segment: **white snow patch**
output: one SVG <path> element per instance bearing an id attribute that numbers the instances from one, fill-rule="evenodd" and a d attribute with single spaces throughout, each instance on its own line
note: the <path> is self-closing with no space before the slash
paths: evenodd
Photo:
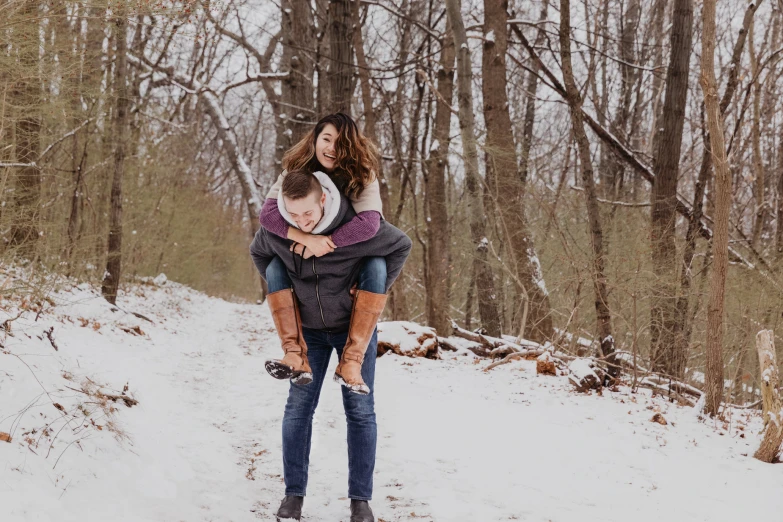
<path id="1" fill-rule="evenodd" d="M 95 287 L 65 283 L 49 296 L 56 304 L 40 313 L 28 312 L 12 323 L 10 334 L 0 329 L 0 431 L 13 433 L 13 443 L 0 443 L 0 502 L 3 521 L 220 521 L 271 520 L 283 494 L 280 430 L 289 385 L 267 376 L 263 362 L 281 352 L 267 306 L 231 303 L 210 297 L 170 281 L 165 286 L 123 285 L 115 312 Z M 535 361 L 522 360 L 484 372 L 485 360 L 445 351 L 442 360 L 386 356 L 378 359 L 374 392 L 379 431 L 373 509 L 379 520 L 411 520 L 411 512 L 432 521 L 486 520 L 660 522 L 662 505 L 683 522 L 764 518 L 783 509 L 783 476 L 778 468 L 751 458 L 761 439 L 762 420 L 756 411 L 735 410 L 730 428 L 694 418 L 691 408 L 682 408 L 642 389 L 634 393 L 624 385 L 601 396 L 574 394 L 566 377 L 536 376 Z M 341 387 L 326 379 L 315 416 L 306 515 L 308 522 L 328 522 L 348 519 L 346 432 Z M 132 408 L 117 403 L 111 421 L 126 437 L 117 440 L 99 411 L 85 417 L 79 406 L 92 412 L 91 398 L 75 390 L 88 376 L 108 392 L 120 392 L 128 382 L 129 394 L 140 402 Z M 18 314 L 21 297 L 0 296 L 0 323 Z M 383 339 L 405 342 L 410 336 L 382 322 Z M 665 414 L 669 426 L 650 423 L 651 409 Z M 592 371 L 585 360 L 572 363 L 572 371 Z M 44 333 L 51 327 L 60 351 L 55 351 Z M 498 440 L 498 434 L 513 434 L 513 443 Z M 338 360 L 333 356 L 326 374 L 331 377 Z M 155 323 L 138 319 L 131 311 L 142 313 Z M 8 267 L 0 267 L 0 279 L 7 277 Z M 144 335 L 127 333 L 137 326 Z M 602 480 L 584 480 L 599 473 Z"/>

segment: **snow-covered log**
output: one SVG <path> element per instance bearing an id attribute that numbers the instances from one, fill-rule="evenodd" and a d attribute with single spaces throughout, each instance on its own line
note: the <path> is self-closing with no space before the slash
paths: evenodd
<path id="1" fill-rule="evenodd" d="M 567 369 L 570 369 L 569 381 L 576 387 L 577 391 L 584 393 L 591 389 L 599 389 L 602 385 L 604 377 L 604 372 L 592 360 L 583 358 L 572 360 Z"/>
<path id="2" fill-rule="evenodd" d="M 763 417 L 765 429 L 763 440 L 754 457 L 764 462 L 771 462 L 779 460 L 783 438 L 783 410 L 778 389 L 779 375 L 774 344 L 774 334 L 772 330 L 762 330 L 757 334 L 756 343 L 761 369 L 761 385 L 763 405 Z"/>
<path id="3" fill-rule="evenodd" d="M 390 351 L 398 355 L 412 357 L 425 357 L 435 359 L 439 358 L 437 334 L 433 328 L 406 321 L 392 321 L 378 323 L 378 336 L 377 355 L 380 356 Z"/>
<path id="4" fill-rule="evenodd" d="M 488 354 L 494 357 L 501 356 L 505 356 L 510 353 L 524 351 L 530 349 L 542 349 L 543 347 L 537 343 L 531 341 L 523 340 L 521 344 L 509 340 L 488 336 L 478 333 L 466 330 L 458 326 L 456 322 L 452 322 L 453 335 L 476 343 L 488 349 Z"/>

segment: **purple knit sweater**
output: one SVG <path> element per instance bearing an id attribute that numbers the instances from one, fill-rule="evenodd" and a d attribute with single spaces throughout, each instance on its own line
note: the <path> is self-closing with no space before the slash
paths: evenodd
<path id="1" fill-rule="evenodd" d="M 331 234 L 332 240 L 336 247 L 341 247 L 351 245 L 365 241 L 375 236 L 379 229 L 381 216 L 378 211 L 365 211 L 357 214 L 352 220 L 340 227 Z M 289 225 L 279 211 L 277 198 L 267 198 L 259 215 L 260 224 L 267 230 L 282 238 L 287 238 Z"/>

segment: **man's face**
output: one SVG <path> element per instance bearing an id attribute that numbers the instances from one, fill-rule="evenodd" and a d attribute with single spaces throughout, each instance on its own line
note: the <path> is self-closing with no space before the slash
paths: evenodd
<path id="1" fill-rule="evenodd" d="M 325 203 L 326 196 L 323 192 L 319 198 L 317 192 L 313 192 L 304 198 L 294 200 L 287 197 L 283 197 L 286 209 L 299 228 L 304 232 L 309 233 L 318 225 L 323 216 L 323 207 Z"/>

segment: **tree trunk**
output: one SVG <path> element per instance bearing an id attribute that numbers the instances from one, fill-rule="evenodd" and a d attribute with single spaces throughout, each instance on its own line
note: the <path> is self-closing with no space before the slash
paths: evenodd
<path id="1" fill-rule="evenodd" d="M 751 68 L 751 77 L 756 79 L 753 85 L 753 99 L 751 131 L 752 164 L 754 177 L 753 182 L 753 196 L 755 200 L 755 208 L 751 238 L 751 244 L 754 248 L 758 248 L 766 216 L 766 182 L 761 147 L 761 81 L 758 77 L 759 67 L 755 49 L 754 34 L 754 23 L 750 24 L 748 47 L 749 51 Z"/>
<path id="2" fill-rule="evenodd" d="M 763 407 L 762 413 L 765 429 L 762 443 L 753 458 L 769 463 L 779 460 L 783 438 L 783 410 L 779 393 L 777 387 L 779 383 L 779 374 L 776 359 L 776 355 L 774 343 L 774 332 L 770 330 L 762 330 L 757 334 L 756 343 L 762 377 L 761 382 L 762 399 Z"/>
<path id="3" fill-rule="evenodd" d="M 64 94 L 70 99 L 69 107 L 71 114 L 68 120 L 70 128 L 74 128 L 78 125 L 83 114 L 81 98 L 82 86 L 82 77 L 79 73 L 78 64 L 81 60 L 82 35 L 80 30 L 72 32 L 68 19 L 65 15 L 65 2 L 63 2 L 63 12 L 57 29 L 61 33 L 58 38 L 71 44 L 74 38 L 76 42 L 76 52 L 72 50 L 73 45 L 66 45 L 62 50 L 59 57 L 64 69 L 70 71 L 64 80 L 65 90 Z M 83 171 L 86 158 L 86 146 L 84 154 L 80 145 L 79 133 L 74 133 L 71 139 L 71 165 L 73 180 L 73 190 L 71 198 L 71 206 L 67 229 L 68 241 L 63 256 L 64 260 L 68 263 L 68 275 L 73 274 L 73 255 L 75 247 L 80 238 L 81 211 L 84 204 L 84 188 Z M 81 17 L 77 16 L 77 27 L 81 27 Z"/>
<path id="4" fill-rule="evenodd" d="M 507 29 L 507 0 L 484 0 L 484 39 L 482 61 L 482 89 L 486 130 L 485 156 L 487 177 L 494 180 L 494 192 L 489 195 L 497 214 L 501 232 L 507 243 L 510 262 L 510 272 L 515 282 L 517 302 L 527 301 L 529 308 L 524 331 L 519 333 L 529 339 L 539 342 L 552 339 L 553 329 L 549 299 L 535 248 L 525 214 L 525 188 L 518 168 L 507 94 L 506 57 L 508 36 Z"/>
<path id="5" fill-rule="evenodd" d="M 364 134 L 372 140 L 376 145 L 380 146 L 376 128 L 376 117 L 373 108 L 369 69 L 365 55 L 364 50 L 359 7 L 359 2 L 354 1 L 352 4 L 352 22 L 354 27 L 353 36 L 362 96 L 362 103 L 364 107 Z M 390 209 L 389 187 L 383 169 L 383 161 L 379 161 L 379 170 L 377 173 L 380 185 L 380 194 L 383 208 L 388 212 Z"/>
<path id="6" fill-rule="evenodd" d="M 653 25 L 652 36 L 654 40 L 653 63 L 653 67 L 659 70 L 663 68 L 663 56 L 665 32 L 664 29 L 667 9 L 669 0 L 656 0 L 651 9 L 652 27 Z M 648 141 L 649 147 L 649 155 L 653 156 L 658 147 L 658 138 L 659 134 L 658 129 L 660 125 L 659 121 L 662 114 L 662 110 L 660 102 L 662 91 L 664 86 L 662 78 L 660 74 L 654 74 L 652 78 L 652 91 L 651 95 L 652 99 L 650 137 Z"/>
<path id="7" fill-rule="evenodd" d="M 479 315 L 483 326 L 491 336 L 500 336 L 500 320 L 494 280 L 488 254 L 488 240 L 486 236 L 486 217 L 482 200 L 477 151 L 473 105 L 471 61 L 466 32 L 460 10 L 460 0 L 446 0 L 446 11 L 454 36 L 454 43 L 457 49 L 457 78 L 459 119 L 465 164 L 465 182 L 468 194 L 468 213 L 470 220 L 471 238 L 475 248 L 473 262 L 476 272 L 476 283 L 478 294 Z"/>
<path id="8" fill-rule="evenodd" d="M 651 321 L 650 327 L 652 368 L 681 380 L 684 374 L 687 353 L 676 351 L 675 335 L 677 322 L 675 315 L 677 293 L 676 288 L 677 267 L 675 237 L 678 168 L 681 148 L 688 88 L 688 74 L 692 35 L 692 9 L 691 0 L 675 0 L 670 44 L 671 54 L 666 80 L 666 87 L 660 135 L 657 140 L 657 148 L 654 161 L 655 183 L 652 194 L 651 231 L 651 243 L 653 270 L 656 279 L 652 290 Z"/>
<path id="9" fill-rule="evenodd" d="M 526 89 L 526 102 L 521 145 L 520 164 L 520 178 L 522 182 L 523 189 L 526 190 L 526 186 L 529 175 L 529 168 L 530 152 L 534 135 L 533 134 L 536 112 L 536 99 L 539 71 L 538 63 L 534 61 L 531 65 L 531 71 L 528 75 L 528 81 Z M 546 37 L 546 33 L 543 25 L 547 19 L 547 15 L 549 0 L 543 0 L 538 20 L 540 24 L 538 28 L 534 45 L 539 48 L 543 44 Z"/>
<path id="10" fill-rule="evenodd" d="M 611 123 L 611 130 L 615 135 L 624 139 L 625 143 L 632 143 L 631 137 L 637 134 L 637 129 L 633 128 L 635 112 L 631 106 L 640 77 L 639 70 L 633 65 L 637 60 L 634 48 L 641 14 L 639 0 L 631 0 L 628 4 L 619 27 L 621 37 L 620 50 L 622 82 L 620 89 L 620 105 Z M 625 165 L 614 153 L 607 153 L 607 195 L 613 199 L 619 199 L 620 187 L 624 185 L 624 175 Z"/>
<path id="11" fill-rule="evenodd" d="M 122 261 L 122 186 L 125 163 L 129 103 L 127 81 L 127 18 L 125 9 L 120 7 L 115 20 L 116 48 L 114 71 L 114 91 L 116 98 L 114 109 L 113 133 L 113 173 L 111 190 L 107 264 L 102 283 L 102 294 L 110 303 L 115 304 L 121 275 Z"/>
<path id="12" fill-rule="evenodd" d="M 689 312 L 693 271 L 692 266 L 696 249 L 696 240 L 699 234 L 704 213 L 703 208 L 706 189 L 711 179 L 712 169 L 712 153 L 710 143 L 709 130 L 705 124 L 702 131 L 703 151 L 700 168 L 694 191 L 694 198 L 691 212 L 689 217 L 680 276 L 680 294 L 677 300 L 675 316 L 677 323 L 675 341 L 677 345 L 675 349 L 676 353 L 686 353 L 690 342 L 693 326 L 693 313 Z M 738 86 L 740 63 L 748 31 L 758 4 L 751 4 L 745 12 L 742 28 L 734 45 L 731 61 L 727 69 L 728 77 L 724 93 L 720 105 L 721 115 L 725 115 Z"/>
<path id="13" fill-rule="evenodd" d="M 440 60 L 440 66 L 437 73 L 437 89 L 438 93 L 432 143 L 426 163 L 426 194 L 427 244 L 428 248 L 426 300 L 428 324 L 442 334 L 451 331 L 448 306 L 450 301 L 449 276 L 451 269 L 449 260 L 450 241 L 446 187 L 446 171 L 450 138 L 450 129 L 452 110 L 451 105 L 453 97 L 455 49 L 450 27 L 448 27 L 443 37 Z"/>
<path id="14" fill-rule="evenodd" d="M 20 70 L 12 92 L 12 97 L 17 110 L 15 125 L 16 144 L 15 148 L 16 162 L 30 165 L 16 169 L 16 184 L 13 200 L 15 214 L 10 233 L 10 245 L 16 248 L 21 257 L 34 258 L 39 237 L 39 203 L 41 192 L 41 172 L 37 162 L 40 151 L 40 136 L 41 122 L 40 107 L 42 95 L 38 70 L 39 54 L 39 28 L 38 17 L 39 3 L 27 1 L 19 15 L 27 22 L 18 25 L 16 29 L 20 32 L 14 39 Z"/>
<path id="15" fill-rule="evenodd" d="M 353 83 L 352 34 L 354 30 L 351 18 L 351 9 L 349 5 L 350 0 L 330 0 L 328 16 L 329 43 L 330 55 L 328 62 L 328 68 L 329 100 L 326 106 L 326 110 L 331 113 L 340 112 L 350 113 L 353 90 Z"/>
<path id="16" fill-rule="evenodd" d="M 281 62 L 281 68 L 289 71 L 289 75 L 282 81 L 281 92 L 282 109 L 279 117 L 284 122 L 283 135 L 287 137 L 287 143 L 281 143 L 286 150 L 299 141 L 312 127 L 316 115 L 314 109 L 313 74 L 314 70 L 312 57 L 315 53 L 315 41 L 312 9 L 309 0 L 284 0 L 281 2 L 282 20 L 281 30 L 283 47 Z"/>
<path id="17" fill-rule="evenodd" d="M 717 87 L 714 70 L 715 30 L 715 8 L 716 0 L 703 0 L 703 35 L 700 79 L 703 92 L 715 169 L 715 186 L 716 190 L 715 203 L 712 278 L 710 284 L 707 317 L 706 352 L 707 357 L 705 383 L 706 403 L 705 412 L 713 416 L 717 414 L 722 401 L 724 377 L 722 354 L 723 322 L 725 285 L 728 262 L 728 244 L 729 216 L 732 198 L 732 179 L 726 155 L 723 130 L 723 121 L 718 100 Z"/>
<path id="18" fill-rule="evenodd" d="M 578 148 L 582 174 L 582 180 L 586 195 L 589 230 L 593 255 L 591 272 L 595 295 L 597 326 L 602 354 L 610 363 L 614 362 L 615 345 L 613 339 L 606 277 L 602 227 L 595 188 L 594 174 L 590 152 L 590 145 L 583 126 L 582 100 L 574 78 L 571 59 L 570 40 L 570 0 L 560 0 L 560 26 L 559 35 L 563 77 L 573 130 Z M 617 366 L 609 366 L 609 373 L 613 376 L 618 374 Z"/>

